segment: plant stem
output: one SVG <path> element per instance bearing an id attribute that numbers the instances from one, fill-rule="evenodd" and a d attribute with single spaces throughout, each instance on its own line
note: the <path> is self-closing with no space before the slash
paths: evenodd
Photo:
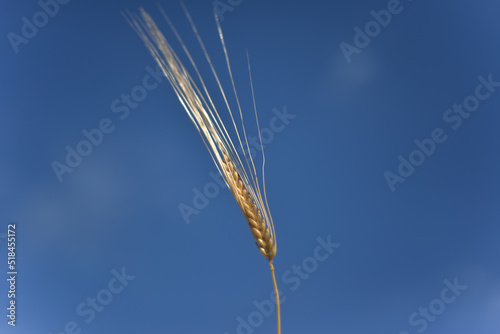
<path id="1" fill-rule="evenodd" d="M 276 297 L 277 315 L 277 334 L 281 334 L 280 314 L 280 307 L 279 294 L 276 281 L 274 270 L 274 267 L 272 263 L 272 259 L 271 261 L 269 261 L 270 266 L 273 280 L 274 288 Z"/>

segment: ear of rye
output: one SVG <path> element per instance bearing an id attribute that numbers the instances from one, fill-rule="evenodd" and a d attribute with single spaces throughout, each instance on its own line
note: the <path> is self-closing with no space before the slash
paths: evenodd
<path id="1" fill-rule="evenodd" d="M 170 83 L 183 107 L 200 134 L 214 162 L 240 207 L 249 226 L 255 242 L 259 250 L 271 263 L 272 270 L 272 260 L 276 254 L 277 248 L 274 227 L 266 198 L 265 186 L 263 182 L 264 196 L 262 196 L 259 181 L 251 155 L 246 154 L 249 150 L 241 109 L 238 100 L 220 24 L 216 17 L 217 25 L 234 91 L 238 106 L 246 149 L 244 146 L 232 112 L 223 89 L 198 32 L 188 12 L 184 9 L 212 71 L 224 100 L 237 136 L 239 145 L 243 154 L 242 160 L 212 100 L 202 77 L 188 50 L 166 14 L 160 7 L 161 12 L 180 43 L 196 74 L 200 88 L 185 67 L 150 15 L 141 8 L 139 14 L 127 12 L 124 16 L 142 40 Z"/>

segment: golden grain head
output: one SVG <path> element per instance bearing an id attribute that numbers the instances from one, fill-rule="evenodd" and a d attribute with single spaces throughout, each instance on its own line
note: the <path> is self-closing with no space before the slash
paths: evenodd
<path id="1" fill-rule="evenodd" d="M 262 166 L 262 186 L 256 171 L 252 156 L 246 153 L 249 149 L 242 113 L 232 74 L 228 55 L 219 21 L 216 17 L 217 26 L 223 49 L 230 78 L 240 117 L 241 123 L 237 126 L 232 110 L 228 102 L 227 97 L 196 27 L 187 11 L 184 7 L 188 19 L 202 49 L 225 103 L 224 108 L 228 110 L 240 150 L 243 154 L 241 158 L 228 131 L 221 118 L 196 64 L 183 41 L 165 12 L 160 8 L 162 14 L 180 43 L 196 74 L 197 81 L 195 81 L 149 14 L 141 8 L 139 14 L 128 13 L 124 15 L 129 23 L 141 38 L 169 81 L 182 105 L 199 132 L 213 160 L 235 198 L 243 213 L 251 230 L 255 242 L 261 253 L 271 262 L 276 253 L 276 241 L 274 227 L 267 200 L 265 189 L 264 169 Z M 250 65 L 248 61 L 255 115 L 257 115 L 251 77 Z"/>
<path id="2" fill-rule="evenodd" d="M 262 254 L 270 261 L 273 259 L 276 253 L 276 245 L 274 237 L 274 232 L 264 219 L 254 199 L 252 198 L 251 193 L 242 180 L 240 175 L 227 155 L 225 155 L 224 158 L 223 172 L 229 180 L 228 185 L 245 217 L 252 233 L 255 243 Z"/>

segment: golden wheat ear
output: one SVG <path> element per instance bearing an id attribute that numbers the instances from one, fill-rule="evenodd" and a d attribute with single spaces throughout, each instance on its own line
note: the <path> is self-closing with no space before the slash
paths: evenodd
<path id="1" fill-rule="evenodd" d="M 237 144 L 244 157 L 240 156 L 221 118 L 195 62 L 182 39 L 164 10 L 159 6 L 160 11 L 176 37 L 196 74 L 197 81 L 195 81 L 183 64 L 170 44 L 158 28 L 155 22 L 145 10 L 140 7 L 139 14 L 127 12 L 122 15 L 143 41 L 147 48 L 162 70 L 175 92 L 184 109 L 200 134 L 214 162 L 229 188 L 241 210 L 249 226 L 254 240 L 259 250 L 267 259 L 270 265 L 277 304 L 277 334 L 281 333 L 279 296 L 272 259 L 276 256 L 277 246 L 273 221 L 267 201 L 264 170 L 265 158 L 259 126 L 255 101 L 254 90 L 251 75 L 250 61 L 247 53 L 248 66 L 253 103 L 263 157 L 262 172 L 262 189 L 265 196 L 262 196 L 261 187 L 252 156 L 246 153 L 250 151 L 242 111 L 234 82 L 227 50 L 219 19 L 214 11 L 216 24 L 225 57 L 227 67 L 240 118 L 239 126 L 237 125 L 223 88 L 199 33 L 185 5 L 181 2 L 182 6 L 207 61 L 225 103 L 224 107 L 229 113 L 237 140 Z"/>

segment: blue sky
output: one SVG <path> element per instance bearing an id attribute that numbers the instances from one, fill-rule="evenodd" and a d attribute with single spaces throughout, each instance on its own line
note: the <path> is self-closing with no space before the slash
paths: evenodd
<path id="1" fill-rule="evenodd" d="M 221 0 L 222 24 L 244 113 L 251 121 L 253 113 L 245 54 L 249 50 L 261 129 L 266 129 L 266 178 L 268 195 L 277 233 L 278 253 L 274 261 L 279 286 L 283 294 L 282 317 L 283 333 L 497 334 L 500 330 L 499 207 L 500 89 L 499 6 L 497 1 L 437 3 L 426 1 L 340 1 L 330 2 Z M 213 174 L 216 170 L 205 147 L 167 82 L 157 75 L 154 60 L 119 12 L 144 6 L 172 39 L 153 1 L 59 1 L 6 2 L 0 15 L 1 47 L 0 178 L 0 240 L 2 332 L 26 334 L 37 333 L 274 333 L 275 328 L 269 267 L 254 245 L 245 220 L 229 191 L 221 187 Z M 213 1 L 185 0 L 227 89 L 229 82 L 212 12 Z M 17 329 L 7 325 L 6 236 L 8 223 L 17 223 Z M 161 2 L 207 77 L 211 75 L 177 0 Z M 186 218 L 178 206 L 191 207 L 195 213 Z M 248 133 L 257 135 L 257 128 L 249 121 Z"/>

